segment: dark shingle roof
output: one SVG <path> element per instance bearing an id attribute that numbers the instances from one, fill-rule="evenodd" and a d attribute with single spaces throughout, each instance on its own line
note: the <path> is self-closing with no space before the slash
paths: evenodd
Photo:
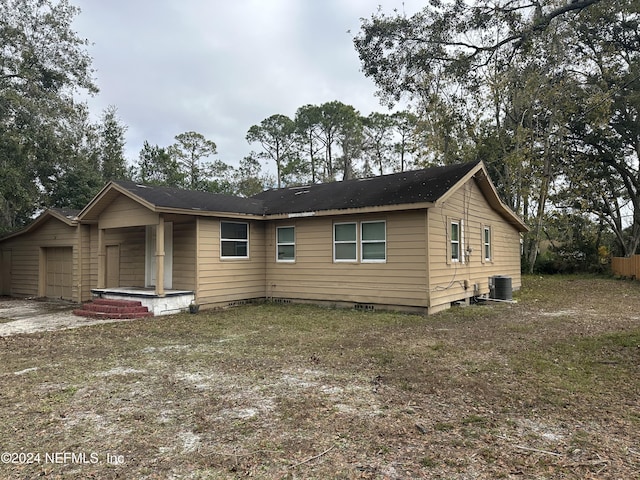
<path id="1" fill-rule="evenodd" d="M 329 210 L 433 202 L 437 200 L 474 168 L 478 165 L 478 162 L 445 166 L 368 178 L 321 184 L 317 184 L 301 187 L 293 187 L 266 191 L 250 198 L 264 202 L 265 214 L 296 213 Z"/>
<path id="2" fill-rule="evenodd" d="M 71 220 L 75 219 L 77 217 L 81 210 L 66 208 L 60 208 L 56 207 L 50 209 L 58 214 Z"/>
<path id="3" fill-rule="evenodd" d="M 170 208 L 199 211 L 253 214 L 259 215 L 263 214 L 263 205 L 261 201 L 254 199 L 200 191 L 185 190 L 171 187 L 143 185 L 129 181 L 116 181 L 114 183 L 124 188 L 138 197 L 159 208 Z"/>
<path id="4" fill-rule="evenodd" d="M 44 222 L 51 217 L 62 217 L 62 221 L 65 221 L 68 225 L 72 225 L 80 212 L 79 210 L 64 208 L 50 208 L 43 212 L 29 224 L 24 227 L 12 232 L 0 236 L 0 241 L 26 233 L 35 229 Z"/>
<path id="5" fill-rule="evenodd" d="M 168 187 L 143 185 L 128 181 L 118 181 L 114 183 L 155 207 L 210 212 L 218 212 L 263 215 L 276 214 L 288 214 L 308 212 L 431 202 L 435 202 L 473 169 L 478 166 L 478 162 L 445 166 L 367 178 L 320 184 L 269 190 L 248 198 Z"/>

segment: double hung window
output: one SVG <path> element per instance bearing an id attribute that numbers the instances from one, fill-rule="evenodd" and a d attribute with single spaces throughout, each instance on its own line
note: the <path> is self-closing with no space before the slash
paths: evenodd
<path id="1" fill-rule="evenodd" d="M 357 261 L 357 230 L 356 223 L 338 223 L 334 225 L 334 260 L 337 262 L 353 262 Z"/>
<path id="2" fill-rule="evenodd" d="M 285 227 L 277 227 L 276 232 L 277 256 L 276 260 L 280 262 L 295 262 L 295 227 L 291 226 Z"/>
<path id="3" fill-rule="evenodd" d="M 483 226 L 483 257 L 485 261 L 491 261 L 492 257 L 491 253 L 491 227 L 487 226 Z"/>
<path id="4" fill-rule="evenodd" d="M 461 230 L 459 221 L 451 221 L 450 226 L 450 258 L 452 262 L 457 262 L 461 261 Z"/>
<path id="5" fill-rule="evenodd" d="M 377 221 L 373 222 L 361 222 L 361 242 L 362 262 L 384 262 L 386 259 L 386 222 L 382 221 Z"/>
<path id="6" fill-rule="evenodd" d="M 221 246 L 220 250 L 221 254 L 221 258 L 249 258 L 249 227 L 248 223 L 232 222 L 221 222 L 220 227 L 221 231 L 220 235 L 221 241 Z"/>

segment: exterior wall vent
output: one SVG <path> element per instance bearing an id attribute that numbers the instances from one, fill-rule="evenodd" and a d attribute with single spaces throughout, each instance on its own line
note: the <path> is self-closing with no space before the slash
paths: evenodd
<path id="1" fill-rule="evenodd" d="M 270 299 L 271 302 L 277 304 L 290 304 L 292 303 L 291 299 L 275 297 Z"/>
<path id="2" fill-rule="evenodd" d="M 254 303 L 253 299 L 240 299 L 242 300 L 231 301 L 227 303 L 227 307 L 235 307 L 240 306 L 253 304 Z"/>
<path id="3" fill-rule="evenodd" d="M 356 310 L 367 311 L 375 311 L 375 306 L 372 304 L 362 304 L 358 303 L 354 305 L 354 309 Z"/>

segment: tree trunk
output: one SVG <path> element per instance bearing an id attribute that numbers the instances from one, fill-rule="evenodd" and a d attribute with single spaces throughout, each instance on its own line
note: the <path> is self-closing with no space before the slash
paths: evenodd
<path id="1" fill-rule="evenodd" d="M 529 235 L 528 250 L 525 254 L 528 263 L 529 273 L 533 273 L 539 250 L 540 243 L 542 236 L 544 215 L 551 179 L 551 156 L 548 149 L 544 160 L 543 173 L 541 179 L 541 183 L 535 220 L 535 224 L 533 230 Z"/>

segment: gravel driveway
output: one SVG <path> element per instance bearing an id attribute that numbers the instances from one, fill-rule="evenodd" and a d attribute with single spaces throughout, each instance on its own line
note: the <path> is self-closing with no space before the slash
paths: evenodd
<path id="1" fill-rule="evenodd" d="M 0 337 L 28 333 L 76 328 L 88 325 L 116 322 L 123 320 L 106 319 L 102 320 L 80 317 L 73 314 L 71 310 L 78 308 L 78 304 L 69 302 L 44 299 L 20 299 L 5 297 L 0 297 Z"/>

